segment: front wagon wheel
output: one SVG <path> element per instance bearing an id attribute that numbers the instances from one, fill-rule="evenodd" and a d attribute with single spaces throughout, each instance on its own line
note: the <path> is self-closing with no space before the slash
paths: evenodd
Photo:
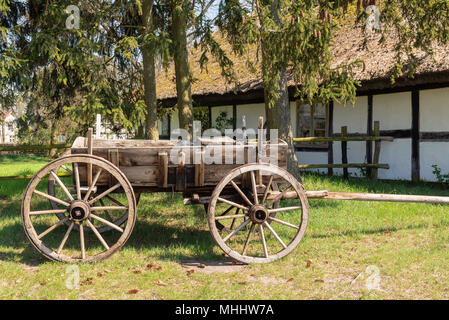
<path id="1" fill-rule="evenodd" d="M 223 251 L 235 260 L 245 263 L 268 263 L 286 256 L 296 248 L 304 236 L 308 224 L 309 212 L 308 202 L 302 185 L 290 174 L 286 170 L 270 164 L 248 164 L 235 169 L 226 175 L 219 183 L 212 194 L 208 208 L 208 221 L 210 230 L 215 241 Z M 218 229 L 217 222 L 224 226 Z"/>
<path id="2" fill-rule="evenodd" d="M 89 262 L 103 260 L 110 256 L 118 250 L 125 244 L 133 229 L 136 217 L 136 199 L 131 185 L 127 178 L 118 168 L 108 161 L 102 158 L 90 155 L 71 155 L 52 161 L 33 176 L 28 185 L 22 200 L 22 217 L 25 233 L 34 247 L 42 254 L 50 259 L 65 262 Z M 45 193 L 49 177 L 55 180 L 58 186 L 52 194 Z M 91 184 L 87 183 L 87 164 L 92 164 L 93 172 L 93 178 Z M 112 215 L 127 216 L 122 223 L 118 224 Z M 103 235 L 98 230 L 107 226 L 112 230 Z M 59 204 L 57 208 L 53 207 L 55 203 Z"/>

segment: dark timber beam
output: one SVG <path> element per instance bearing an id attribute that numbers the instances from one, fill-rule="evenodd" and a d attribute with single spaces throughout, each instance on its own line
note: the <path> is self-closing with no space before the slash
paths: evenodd
<path id="1" fill-rule="evenodd" d="M 412 160 L 411 167 L 412 165 L 411 174 L 412 182 L 416 182 L 420 181 L 420 148 L 419 150 L 420 142 L 420 131 L 419 114 L 420 110 L 419 91 L 414 89 L 412 92 L 412 126 L 411 133 L 412 143 L 411 162 Z"/>
<path id="2" fill-rule="evenodd" d="M 369 95 L 368 98 L 368 106 L 367 127 L 367 135 L 372 137 L 373 133 L 373 95 Z M 366 159 L 367 163 L 372 163 L 372 141 L 367 141 L 366 144 Z M 371 176 L 371 168 L 368 168 L 367 171 L 368 176 Z"/>

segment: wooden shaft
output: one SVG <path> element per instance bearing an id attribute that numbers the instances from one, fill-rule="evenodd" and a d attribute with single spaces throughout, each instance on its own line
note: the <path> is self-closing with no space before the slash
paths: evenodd
<path id="1" fill-rule="evenodd" d="M 337 137 L 307 137 L 293 138 L 294 143 L 295 142 L 329 142 L 350 141 L 386 141 L 390 142 L 394 141 L 394 137 L 388 136 L 350 136 L 342 137 L 344 136 L 339 136 Z"/>
<path id="2" fill-rule="evenodd" d="M 346 164 L 313 164 L 299 165 L 297 166 L 301 169 L 322 168 L 361 168 L 365 167 L 368 168 L 389 169 L 389 165 L 387 164 L 379 164 L 359 163 L 348 163 Z"/>

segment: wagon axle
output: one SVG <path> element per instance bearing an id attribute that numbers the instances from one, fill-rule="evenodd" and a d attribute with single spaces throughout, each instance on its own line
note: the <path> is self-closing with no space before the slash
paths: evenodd
<path id="1" fill-rule="evenodd" d="M 79 222 L 88 219 L 91 211 L 88 202 L 81 200 L 75 200 L 77 201 L 73 201 L 70 207 L 69 212 L 70 218 L 74 221 Z"/>

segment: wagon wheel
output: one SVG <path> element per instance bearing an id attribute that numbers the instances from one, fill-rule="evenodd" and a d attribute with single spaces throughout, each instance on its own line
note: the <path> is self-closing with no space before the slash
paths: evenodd
<path id="1" fill-rule="evenodd" d="M 91 262 L 105 259 L 117 251 L 125 244 L 133 229 L 136 217 L 136 201 L 132 187 L 125 175 L 115 166 L 105 159 L 90 155 L 71 155 L 52 161 L 33 176 L 28 185 L 22 200 L 22 217 L 25 233 L 34 247 L 42 254 L 50 259 L 65 262 Z M 55 196 L 42 192 L 46 187 L 46 180 L 50 175 L 54 178 L 59 187 L 55 189 Z M 84 184 L 87 164 L 92 164 L 94 176 L 91 185 Z M 120 217 L 126 213 L 126 221 L 121 225 L 114 224 L 115 219 L 109 216 L 109 212 L 119 212 Z M 60 178 L 57 171 L 64 166 L 73 172 L 73 176 Z M 100 235 L 99 229 L 105 225 L 110 227 L 113 231 L 104 236 Z M 112 187 L 101 187 L 105 181 L 112 182 Z M 55 209 L 48 200 L 58 203 L 59 207 Z M 69 191 L 70 184 L 74 185 L 75 194 Z M 92 191 L 98 186 L 99 193 L 92 195 Z M 88 190 L 82 194 L 81 190 Z M 67 221 L 69 226 L 65 227 Z M 84 232 L 89 230 L 93 232 Z"/>
<path id="2" fill-rule="evenodd" d="M 53 175 L 49 175 L 48 178 L 48 187 L 47 185 L 48 194 L 55 197 L 57 192 L 57 189 L 61 187 L 57 182 Z M 128 217 L 127 213 L 123 213 L 122 215 L 113 214 L 112 216 L 110 212 L 107 212 L 113 223 L 120 226 L 126 221 Z M 57 172 L 61 172 L 66 175 L 71 176 L 73 175 L 73 168 L 67 165 L 63 165 L 53 171 Z M 53 210 L 58 210 L 63 208 L 64 206 L 52 200 L 48 200 Z M 113 230 L 113 228 L 107 225 L 103 225 L 105 226 L 98 227 L 97 230 L 100 234 L 106 232 Z M 67 185 L 69 191 L 74 197 L 76 194 L 76 190 L 74 184 L 70 185 Z M 66 216 L 65 213 L 56 213 L 56 215 L 60 220 L 64 220 Z M 86 188 L 82 188 L 81 193 L 83 197 L 88 190 L 87 186 Z M 136 195 L 136 205 L 138 204 L 140 197 L 140 193 Z M 65 221 L 65 226 L 70 227 L 72 221 Z M 73 230 L 79 231 L 79 227 L 76 223 Z M 96 194 L 94 190 L 89 197 L 94 198 Z M 112 203 L 114 199 L 109 196 L 107 199 L 111 200 Z M 90 229 L 85 230 L 89 232 L 92 230 Z"/>
<path id="3" fill-rule="evenodd" d="M 212 194 L 208 208 L 208 224 L 213 237 L 221 249 L 232 258 L 243 263 L 267 263 L 281 258 L 287 255 L 296 248 L 303 237 L 307 228 L 309 212 L 308 203 L 303 187 L 294 177 L 285 170 L 270 164 L 248 164 L 235 169 L 228 173 L 219 183 Z M 256 183 L 256 177 L 261 170 L 262 174 L 262 182 Z M 217 227 L 217 220 L 226 227 L 221 230 Z M 273 190 L 272 183 L 276 182 L 279 191 Z M 245 177 L 249 177 L 250 182 L 243 183 Z M 279 206 L 275 207 L 277 201 Z"/>

